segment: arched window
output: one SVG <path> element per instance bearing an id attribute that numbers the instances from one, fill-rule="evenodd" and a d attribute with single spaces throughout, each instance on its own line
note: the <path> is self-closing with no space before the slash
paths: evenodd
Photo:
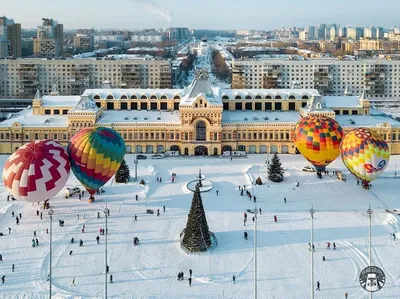
<path id="1" fill-rule="evenodd" d="M 153 96 L 152 94 L 151 99 L 157 99 L 157 98 L 154 94 Z"/>
<path id="2" fill-rule="evenodd" d="M 308 96 L 304 95 L 303 97 L 302 95 L 302 100 L 308 100 L 310 98 Z"/>
<path id="3" fill-rule="evenodd" d="M 121 96 L 121 99 L 127 99 L 127 97 L 128 96 L 125 95 Z"/>
<path id="4" fill-rule="evenodd" d="M 100 100 L 101 99 L 99 95 L 95 95 L 97 96 L 94 96 L 94 100 Z"/>
<path id="5" fill-rule="evenodd" d="M 108 95 L 107 98 L 108 99 L 112 100 L 113 99 L 115 98 L 111 95 Z"/>
<path id="6" fill-rule="evenodd" d="M 206 125 L 204 121 L 201 120 L 197 122 L 196 127 L 196 140 L 199 141 L 205 141 L 206 139 Z"/>
<path id="7" fill-rule="evenodd" d="M 138 99 L 136 95 L 132 95 L 131 98 L 132 99 Z"/>
<path id="8" fill-rule="evenodd" d="M 229 97 L 226 95 L 225 95 L 221 98 L 224 100 L 229 100 Z"/>
<path id="9" fill-rule="evenodd" d="M 236 100 L 241 100 L 243 98 L 239 95 L 238 95 L 236 96 L 235 97 Z"/>
<path id="10" fill-rule="evenodd" d="M 317 103 L 316 105 L 316 109 L 321 109 L 322 107 L 321 103 Z"/>
<path id="11" fill-rule="evenodd" d="M 142 95 L 141 98 L 142 99 L 147 99 L 147 96 L 146 95 Z"/>
<path id="12" fill-rule="evenodd" d="M 275 96 L 275 99 L 281 99 L 283 98 L 279 95 Z"/>
<path id="13" fill-rule="evenodd" d="M 269 94 L 268 96 L 267 94 L 266 99 L 272 99 L 272 98 Z"/>
<path id="14" fill-rule="evenodd" d="M 180 99 L 180 96 L 179 95 L 175 95 L 174 98 L 175 99 Z"/>
<path id="15" fill-rule="evenodd" d="M 255 99 L 261 99 L 263 98 L 259 95 L 256 95 Z"/>
<path id="16" fill-rule="evenodd" d="M 291 100 L 295 100 L 296 99 L 295 96 L 291 95 L 292 96 L 289 96 L 290 101 Z"/>
<path id="17" fill-rule="evenodd" d="M 162 94 L 161 99 L 168 99 L 167 96 L 163 95 Z"/>
<path id="18" fill-rule="evenodd" d="M 245 97 L 245 99 L 252 99 L 252 97 L 248 95 L 248 96 Z"/>

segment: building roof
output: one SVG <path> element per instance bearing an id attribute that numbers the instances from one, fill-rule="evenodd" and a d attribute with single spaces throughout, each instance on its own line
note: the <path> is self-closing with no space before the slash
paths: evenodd
<path id="1" fill-rule="evenodd" d="M 304 96 L 307 96 L 309 98 L 313 96 L 319 96 L 318 90 L 314 89 L 220 89 L 220 97 L 228 96 L 230 100 L 235 100 L 235 96 L 240 96 L 243 100 L 249 95 L 253 100 L 257 96 L 261 96 L 262 99 L 265 99 L 266 96 L 270 96 L 274 98 L 279 95 L 284 100 L 288 100 L 290 96 L 295 96 L 296 99 L 300 99 Z"/>
<path id="2" fill-rule="evenodd" d="M 137 96 L 139 100 L 142 95 L 144 95 L 149 99 L 153 94 L 158 98 L 164 95 L 169 99 L 173 98 L 176 95 L 183 96 L 184 89 L 86 89 L 84 93 L 88 95 L 93 97 L 97 95 L 102 99 L 108 98 L 106 96 L 112 95 L 116 100 L 120 100 L 123 95 L 127 96 L 128 100 L 133 95 Z M 146 100 L 148 99 L 143 99 Z"/>
<path id="3" fill-rule="evenodd" d="M 174 124 L 180 124 L 180 113 L 177 111 L 172 112 L 168 112 L 162 111 L 163 112 L 153 111 L 140 111 L 134 110 L 126 111 L 128 110 L 111 111 L 107 110 L 103 112 L 102 116 L 98 119 L 96 123 L 104 125 L 113 123 L 124 124 L 146 123 L 151 124 L 167 124 L 165 123 Z"/>
<path id="4" fill-rule="evenodd" d="M 358 108 L 362 107 L 359 96 L 323 96 L 324 99 L 327 107 L 332 108 Z"/>
<path id="5" fill-rule="evenodd" d="M 391 118 L 386 116 L 374 115 L 337 115 L 335 118 L 338 123 L 343 127 L 377 127 L 383 124 L 383 123 L 387 123 L 392 126 L 395 127 L 400 127 L 400 122 L 397 121 Z"/>
<path id="6" fill-rule="evenodd" d="M 81 96 L 43 96 L 42 99 L 43 107 L 74 107 L 77 105 L 81 98 Z"/>
<path id="7" fill-rule="evenodd" d="M 296 124 L 301 117 L 298 111 L 283 111 L 285 112 L 271 111 L 266 112 L 262 111 L 224 111 L 222 115 L 222 124 L 252 124 L 250 123 L 259 124 L 266 124 L 291 123 Z"/>
<path id="8" fill-rule="evenodd" d="M 68 127 L 68 120 L 67 116 L 63 116 L 59 115 L 55 116 L 47 115 L 33 115 L 33 111 L 32 108 L 28 108 L 20 112 L 10 114 L 8 118 L 0 123 L 0 127 L 8 127 L 18 122 L 23 126 L 34 127 Z"/>

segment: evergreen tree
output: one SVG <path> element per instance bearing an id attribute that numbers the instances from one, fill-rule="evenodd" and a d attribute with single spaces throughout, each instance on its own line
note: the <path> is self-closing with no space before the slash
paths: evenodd
<path id="1" fill-rule="evenodd" d="M 185 248 L 191 252 L 202 252 L 206 251 L 211 245 L 211 239 L 204 209 L 200 193 L 199 187 L 197 184 L 195 190 L 189 215 L 183 239 L 182 240 L 182 244 Z"/>
<path id="2" fill-rule="evenodd" d="M 128 166 L 125 161 L 126 160 L 123 160 L 120 166 L 115 175 L 115 181 L 118 183 L 126 183 L 130 178 L 130 171 Z"/>
<path id="3" fill-rule="evenodd" d="M 268 166 L 268 176 L 269 180 L 275 182 L 279 182 L 283 181 L 284 177 L 284 170 L 282 167 L 282 165 L 278 156 L 277 153 L 275 153 L 270 162 Z"/>

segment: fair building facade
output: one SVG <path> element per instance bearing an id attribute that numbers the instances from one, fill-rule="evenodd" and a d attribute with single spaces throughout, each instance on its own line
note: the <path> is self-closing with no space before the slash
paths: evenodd
<path id="1" fill-rule="evenodd" d="M 194 81 L 184 89 L 87 89 L 81 96 L 61 96 L 55 86 L 51 95 L 43 96 L 38 91 L 33 101 L 33 106 L 11 116 L 0 124 L 0 153 L 8 155 L 24 144 L 33 140 L 50 138 L 55 139 L 66 146 L 73 135 L 82 128 L 98 126 L 110 127 L 119 132 L 125 141 L 127 153 L 162 153 L 166 151 L 179 151 L 183 155 L 220 155 L 224 152 L 237 150 L 249 153 L 274 153 L 293 154 L 297 152 L 293 140 L 293 128 L 300 118 L 308 115 L 319 114 L 326 115 L 336 119 L 346 132 L 356 127 L 368 127 L 380 134 L 388 143 L 392 154 L 400 154 L 400 123 L 384 114 L 372 108 L 364 95 L 358 96 L 321 96 L 316 89 L 244 89 L 240 90 L 222 89 L 211 85 L 205 72 L 199 71 Z"/>

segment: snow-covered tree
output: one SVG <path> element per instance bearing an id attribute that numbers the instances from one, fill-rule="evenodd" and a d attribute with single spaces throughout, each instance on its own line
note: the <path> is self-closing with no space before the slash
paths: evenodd
<path id="1" fill-rule="evenodd" d="M 268 177 L 270 181 L 276 182 L 280 182 L 284 180 L 284 170 L 282 167 L 282 165 L 278 156 L 276 152 L 272 157 L 271 161 L 268 166 Z"/>
<path id="2" fill-rule="evenodd" d="M 195 190 L 189 215 L 186 227 L 182 241 L 182 245 L 191 252 L 202 252 L 206 251 L 211 245 L 211 239 L 204 209 L 198 185 L 197 185 Z"/>
<path id="3" fill-rule="evenodd" d="M 115 175 L 115 181 L 118 183 L 126 183 L 130 178 L 130 171 L 128 166 L 125 161 L 126 160 L 123 160 L 120 166 Z"/>

